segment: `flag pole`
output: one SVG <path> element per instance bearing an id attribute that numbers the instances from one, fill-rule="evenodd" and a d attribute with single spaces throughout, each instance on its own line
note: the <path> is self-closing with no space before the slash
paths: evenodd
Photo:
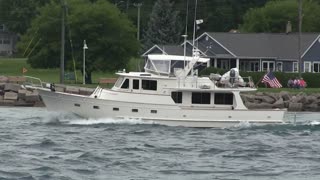
<path id="1" fill-rule="evenodd" d="M 258 84 L 262 81 L 263 77 L 267 74 L 264 74 L 255 85 L 255 87 L 258 87 Z M 268 72 L 267 71 L 267 73 L 268 73 Z"/>

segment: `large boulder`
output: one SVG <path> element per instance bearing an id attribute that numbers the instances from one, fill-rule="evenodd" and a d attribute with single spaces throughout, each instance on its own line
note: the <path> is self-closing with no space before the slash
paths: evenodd
<path id="1" fill-rule="evenodd" d="M 6 85 L 5 83 L 4 91 L 10 91 L 18 93 L 19 89 L 21 89 L 21 85 L 12 83 L 7 83 Z"/>
<path id="2" fill-rule="evenodd" d="M 18 106 L 29 107 L 34 106 L 34 102 L 27 102 L 23 100 L 19 99 L 18 101 L 15 101 L 14 106 Z"/>
<path id="3" fill-rule="evenodd" d="M 285 108 L 285 107 L 284 103 L 283 98 L 278 99 L 273 105 L 272 108 L 277 108 L 281 109 Z"/>
<path id="4" fill-rule="evenodd" d="M 14 106 L 14 103 L 17 101 L 13 100 L 0 100 L 0 106 Z"/>
<path id="5" fill-rule="evenodd" d="M 320 106 L 316 103 L 312 103 L 310 104 L 304 105 L 303 107 L 303 111 L 309 111 L 313 112 L 320 111 Z"/>
<path id="6" fill-rule="evenodd" d="M 5 86 L 5 83 L 0 83 L 0 90 L 4 90 Z"/>
<path id="7" fill-rule="evenodd" d="M 317 97 L 313 95 L 308 95 L 310 96 L 306 96 L 306 104 L 311 104 L 315 102 L 316 102 L 317 98 Z"/>
<path id="8" fill-rule="evenodd" d="M 302 111 L 303 104 L 301 103 L 294 102 L 290 102 L 288 107 L 288 111 Z"/>
<path id="9" fill-rule="evenodd" d="M 291 99 L 291 96 L 289 92 L 285 91 L 281 91 L 279 95 L 281 96 L 279 97 L 282 97 L 284 101 L 287 101 Z"/>
<path id="10" fill-rule="evenodd" d="M 18 100 L 18 94 L 14 92 L 5 92 L 4 96 L 4 100 L 16 100 L 14 101 Z"/>
<path id="11" fill-rule="evenodd" d="M 255 98 L 256 100 L 260 100 L 262 102 L 272 104 L 277 100 L 275 99 L 274 98 L 267 95 L 263 95 L 265 96 L 256 96 Z"/>
<path id="12" fill-rule="evenodd" d="M 28 102 L 36 102 L 40 101 L 40 97 L 38 92 L 36 91 L 27 91 L 25 97 L 25 101 Z"/>
<path id="13" fill-rule="evenodd" d="M 26 89 L 19 89 L 18 92 L 18 99 L 20 99 L 24 100 L 26 95 L 27 91 Z"/>

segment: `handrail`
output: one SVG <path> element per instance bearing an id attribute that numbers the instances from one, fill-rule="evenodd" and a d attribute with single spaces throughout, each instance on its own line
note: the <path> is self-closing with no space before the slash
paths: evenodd
<path id="1" fill-rule="evenodd" d="M 34 87 L 44 87 L 43 84 L 43 83 L 40 78 L 38 78 L 30 76 L 24 76 L 22 77 L 26 77 L 26 83 L 25 81 L 24 85 L 30 85 Z M 34 83 L 34 81 L 38 81 L 38 83 Z M 29 80 L 31 81 L 28 81 Z"/>

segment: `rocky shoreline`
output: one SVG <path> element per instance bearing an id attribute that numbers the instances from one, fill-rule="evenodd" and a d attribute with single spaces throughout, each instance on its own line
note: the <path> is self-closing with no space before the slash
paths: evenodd
<path id="1" fill-rule="evenodd" d="M 32 107 L 45 107 L 44 103 L 43 103 L 41 98 L 39 95 L 38 91 L 34 89 L 26 88 L 22 85 L 26 82 L 26 78 L 21 76 L 0 76 L 0 106 L 9 106 Z M 56 84 L 55 87 L 56 91 L 72 93 L 77 94 L 88 95 L 92 93 L 94 89 L 90 88 L 77 87 L 71 86 L 62 85 Z"/>
<path id="2" fill-rule="evenodd" d="M 278 93 L 271 93 L 261 92 L 241 94 L 243 100 L 248 109 L 283 109 L 285 108 L 289 111 L 306 111 L 315 112 L 320 111 L 320 93 L 312 94 L 308 95 L 302 92 L 295 94 L 290 93 L 285 91 Z M 12 106 L 35 107 L 43 107 L 45 106 L 42 101 L 41 98 L 36 90 L 26 89 L 21 85 L 21 81 L 17 78 L 13 78 L 15 81 L 10 81 L 2 82 L 0 77 L 0 106 Z M 76 87 L 72 86 L 60 85 L 55 85 L 56 91 L 72 93 L 77 94 L 88 95 L 92 93 L 94 89 L 88 88 Z"/>
<path id="3" fill-rule="evenodd" d="M 246 94 L 242 94 L 241 96 L 243 100 L 245 105 L 250 109 L 281 109 L 285 108 L 289 111 L 306 111 L 315 112 L 320 111 L 320 93 L 312 94 L 308 95 L 302 92 L 301 92 L 297 94 L 293 94 L 286 91 L 282 91 L 279 93 L 265 93 L 261 92 Z"/>
<path id="4" fill-rule="evenodd" d="M 9 83 L 0 83 L 0 106 L 14 106 L 33 107 L 44 107 L 44 105 L 37 91 L 35 90 L 29 90 L 22 88 L 21 84 Z"/>

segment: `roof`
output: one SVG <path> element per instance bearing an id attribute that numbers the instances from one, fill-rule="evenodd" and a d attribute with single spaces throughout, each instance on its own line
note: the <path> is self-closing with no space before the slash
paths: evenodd
<path id="1" fill-rule="evenodd" d="M 184 54 L 184 43 L 180 44 L 182 45 L 157 45 L 157 44 L 152 47 L 146 51 L 142 54 L 143 57 L 147 56 L 149 54 L 159 54 L 159 51 L 163 52 L 163 54 L 172 55 L 179 55 L 183 56 Z M 191 56 L 192 53 L 191 52 L 192 45 L 189 40 L 188 42 L 187 40 L 186 49 L 186 54 L 187 56 Z"/>
<path id="2" fill-rule="evenodd" d="M 189 61 L 193 60 L 194 57 L 186 56 L 168 55 L 153 54 L 149 54 L 148 57 L 151 60 L 165 60 L 163 61 L 167 60 L 167 61 L 172 60 L 176 60 L 185 61 L 183 60 Z M 205 63 L 209 61 L 211 59 L 207 58 L 198 58 L 200 59 L 196 62 L 200 62 Z"/>
<path id="3" fill-rule="evenodd" d="M 280 59 L 297 59 L 298 55 L 298 33 L 291 33 L 287 34 L 283 33 L 227 33 L 209 32 L 205 33 L 217 41 L 227 49 L 238 57 L 276 57 Z M 318 37 L 320 33 L 301 33 L 301 55 L 307 50 Z"/>

